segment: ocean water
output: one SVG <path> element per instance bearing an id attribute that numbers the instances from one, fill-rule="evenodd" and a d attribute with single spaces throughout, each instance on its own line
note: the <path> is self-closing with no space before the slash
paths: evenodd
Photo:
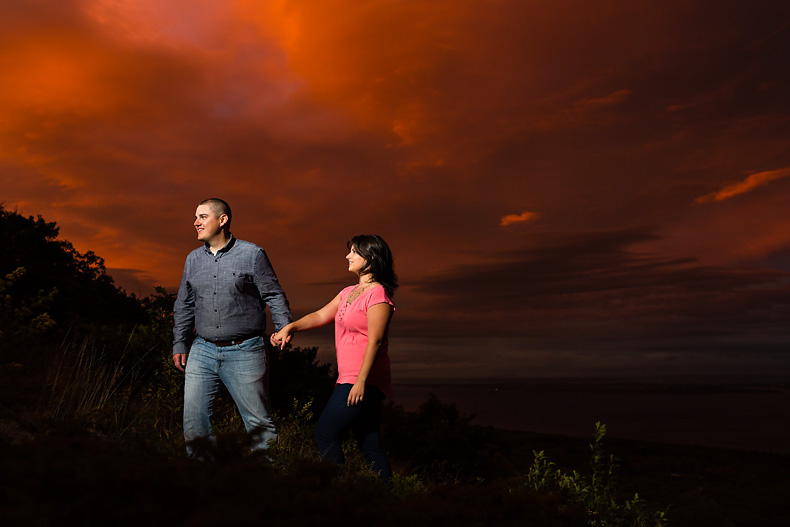
<path id="1" fill-rule="evenodd" d="M 395 404 L 413 412 L 434 393 L 444 403 L 455 403 L 463 415 L 474 415 L 472 423 L 499 428 L 578 437 L 591 437 L 596 421 L 606 424 L 608 437 L 755 451 L 790 453 L 790 380 L 731 381 L 711 380 L 675 381 L 563 380 L 559 381 L 522 381 L 395 384 Z"/>

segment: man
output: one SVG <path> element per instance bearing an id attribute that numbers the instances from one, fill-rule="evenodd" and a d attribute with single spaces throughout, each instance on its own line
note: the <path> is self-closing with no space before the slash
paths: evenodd
<path id="1" fill-rule="evenodd" d="M 264 250 L 256 245 L 236 238 L 230 232 L 232 215 L 229 205 L 221 199 L 211 198 L 200 203 L 196 209 L 194 225 L 198 240 L 204 243 L 187 256 L 174 310 L 174 340 L 173 359 L 176 368 L 185 372 L 184 409 L 184 434 L 189 456 L 198 454 L 190 442 L 201 437 L 211 437 L 211 420 L 213 405 L 221 383 L 225 385 L 237 405 L 247 431 L 251 434 L 253 450 L 266 449 L 269 440 L 277 437 L 269 408 L 267 363 L 263 336 L 266 322 L 265 309 L 268 304 L 276 331 L 292 321 L 288 301 Z M 187 349 L 194 330 L 195 334 L 187 359 Z"/>

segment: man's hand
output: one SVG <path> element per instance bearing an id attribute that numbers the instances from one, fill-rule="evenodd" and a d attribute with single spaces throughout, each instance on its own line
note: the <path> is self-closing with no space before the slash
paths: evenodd
<path id="1" fill-rule="evenodd" d="M 291 342 L 293 338 L 292 324 L 288 324 L 278 332 L 274 333 L 270 336 L 270 342 L 275 348 L 279 348 L 283 349 L 285 345 Z"/>
<path id="2" fill-rule="evenodd" d="M 186 354 L 182 353 L 174 354 L 173 357 L 174 364 L 177 369 L 183 372 L 185 371 L 186 361 Z"/>

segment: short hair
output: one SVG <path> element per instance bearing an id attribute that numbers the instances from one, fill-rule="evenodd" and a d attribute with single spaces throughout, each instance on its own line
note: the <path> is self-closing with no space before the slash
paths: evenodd
<path id="1" fill-rule="evenodd" d="M 222 214 L 226 215 L 228 219 L 227 226 L 229 226 L 231 222 L 232 218 L 232 214 L 231 209 L 228 203 L 222 199 L 216 198 L 208 198 L 199 203 L 199 205 L 208 205 L 210 209 L 214 212 L 217 217 L 221 216 Z"/>

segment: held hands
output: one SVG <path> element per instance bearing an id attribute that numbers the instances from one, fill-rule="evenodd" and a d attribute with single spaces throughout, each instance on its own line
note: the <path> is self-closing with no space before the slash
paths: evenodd
<path id="1" fill-rule="evenodd" d="M 290 343 L 293 338 L 293 333 L 291 329 L 291 324 L 284 326 L 279 332 L 274 333 L 270 336 L 270 340 L 271 344 L 275 347 L 283 348 L 286 344 Z"/>
<path id="2" fill-rule="evenodd" d="M 349 393 L 347 401 L 347 406 L 361 404 L 364 396 L 365 384 L 363 383 L 356 382 L 353 386 Z"/>

